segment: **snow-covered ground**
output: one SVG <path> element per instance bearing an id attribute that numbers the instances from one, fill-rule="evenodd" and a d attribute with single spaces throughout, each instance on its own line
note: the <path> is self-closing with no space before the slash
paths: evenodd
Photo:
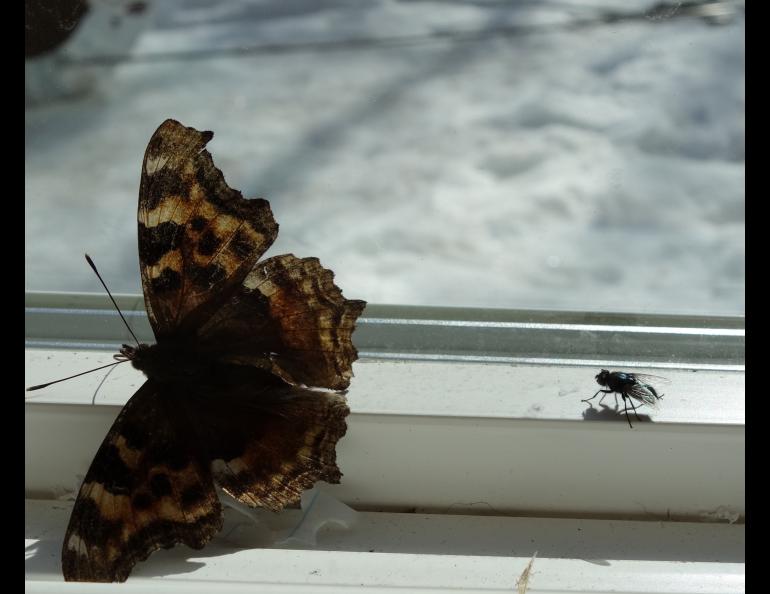
<path id="1" fill-rule="evenodd" d="M 152 5 L 147 24 L 130 49 L 130 58 L 115 63 L 59 66 L 67 75 L 96 71 L 99 83 L 81 96 L 31 104 L 26 109 L 26 289 L 99 292 L 100 287 L 81 255 L 91 253 L 113 291 L 139 293 L 135 214 L 141 157 L 150 135 L 167 116 L 216 134 L 209 148 L 230 185 L 250 196 L 268 197 L 282 230 L 269 255 L 287 252 L 316 257 L 335 272 L 346 296 L 378 303 L 669 312 L 743 313 L 744 303 L 744 18 L 740 5 L 722 25 L 684 14 L 686 5 L 652 9 L 653 2 L 540 2 L 380 0 L 367 2 L 258 0 L 217 3 L 179 0 Z M 84 22 L 68 49 L 69 57 L 93 56 L 99 41 L 109 40 L 109 29 Z M 639 18 L 600 18 L 608 13 L 638 13 Z"/>

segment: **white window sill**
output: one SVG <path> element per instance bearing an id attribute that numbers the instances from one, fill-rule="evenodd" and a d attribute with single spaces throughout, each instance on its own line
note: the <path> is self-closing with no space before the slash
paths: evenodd
<path id="1" fill-rule="evenodd" d="M 537 550 L 529 582 L 530 592 L 736 593 L 745 591 L 743 555 L 744 527 L 740 525 L 695 523 L 672 523 L 359 512 L 351 527 L 322 529 L 315 548 L 269 547 L 248 541 L 260 533 L 257 527 L 228 509 L 224 531 L 200 552 L 183 547 L 157 552 L 136 567 L 120 592 L 375 592 L 412 591 L 515 592 L 517 580 Z M 84 584 L 62 584 L 59 565 L 60 540 L 72 505 L 45 501 L 26 501 L 26 592 L 58 592 L 82 590 Z M 299 521 L 300 510 L 285 510 L 283 521 Z M 114 590 L 116 585 L 93 585 L 93 592 Z"/>
<path id="2" fill-rule="evenodd" d="M 358 510 L 366 526 L 326 533 L 316 549 L 235 548 L 220 536 L 200 553 L 183 548 L 160 552 L 134 570 L 128 587 L 201 591 L 216 582 L 223 591 L 335 591 L 340 588 L 453 588 L 515 591 L 515 581 L 536 550 L 532 591 L 743 592 L 743 525 L 726 523 L 744 514 L 744 383 L 741 324 L 731 320 L 701 334 L 692 327 L 668 334 L 664 328 L 627 333 L 618 326 L 573 328 L 562 319 L 533 329 L 520 320 L 486 320 L 480 331 L 465 320 L 440 320 L 435 310 L 409 326 L 380 315 L 362 322 L 362 353 L 348 397 L 352 411 L 347 434 L 338 445 L 338 460 L 345 475 L 341 486 L 325 486 L 324 491 Z M 143 381 L 143 375 L 124 364 L 106 379 L 90 403 L 104 375 L 86 376 L 26 395 L 27 591 L 44 592 L 60 589 L 59 547 L 71 504 L 50 500 L 74 489 L 119 409 Z M 28 297 L 26 385 L 54 379 L 109 362 L 114 346 L 123 340 L 118 320 L 101 304 L 94 310 L 78 295 L 65 308 L 40 308 L 42 296 Z M 660 407 L 630 429 L 620 411 L 603 408 L 579 402 L 598 390 L 593 378 L 599 367 L 613 362 L 669 378 Z M 551 332 L 568 356 L 532 356 L 532 343 L 552 344 L 540 331 Z M 673 342 L 665 361 L 633 356 L 634 352 L 657 351 L 669 336 Z M 610 350 L 587 358 L 590 348 Z M 128 317 L 142 326 L 143 312 Z"/>

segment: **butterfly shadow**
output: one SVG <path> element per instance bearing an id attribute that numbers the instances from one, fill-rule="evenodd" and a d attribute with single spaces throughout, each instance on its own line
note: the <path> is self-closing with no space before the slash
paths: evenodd
<path id="1" fill-rule="evenodd" d="M 196 551 L 181 545 L 170 550 L 158 551 L 145 562 L 138 565 L 131 575 L 157 576 L 174 575 L 190 573 L 206 565 L 205 562 L 188 560 L 191 557 L 199 558 L 206 556 L 205 549 L 201 551 Z M 61 562 L 62 543 L 64 530 L 59 533 L 52 533 L 48 536 L 44 535 L 32 543 L 25 545 L 25 575 L 62 575 Z M 212 556 L 223 551 L 211 552 Z"/>
<path id="2" fill-rule="evenodd" d="M 291 506 L 279 514 L 263 509 L 252 509 L 223 497 L 224 523 L 222 530 L 201 550 L 194 550 L 181 544 L 170 549 L 156 551 L 145 561 L 136 565 L 130 576 L 155 577 L 184 575 L 217 564 L 217 560 L 238 551 L 262 548 L 293 548 L 316 549 L 316 533 L 324 534 L 331 528 L 342 526 L 342 531 L 356 522 L 356 513 L 345 505 L 315 489 L 303 492 L 303 507 Z M 44 532 L 29 528 L 26 537 L 29 543 L 25 546 L 25 574 L 30 575 L 61 575 L 61 554 L 65 520 L 71 510 L 71 502 L 55 506 L 57 522 Z"/>
<path id="3" fill-rule="evenodd" d="M 263 509 L 250 509 L 233 501 L 224 501 L 224 524 L 222 530 L 201 550 L 194 551 L 182 545 L 177 546 L 172 549 L 156 551 L 146 562 L 136 565 L 131 576 L 165 576 L 189 573 L 205 566 L 216 564 L 215 560 L 242 550 L 281 548 L 291 548 L 316 549 L 315 533 L 327 524 L 341 523 L 343 526 L 354 521 L 351 517 L 343 518 L 334 513 L 327 517 L 328 505 L 325 512 L 321 512 L 321 518 L 316 517 L 306 521 L 309 515 L 308 510 L 301 511 L 293 506 L 279 514 Z M 316 491 L 312 490 L 303 494 L 303 499 L 306 494 Z"/>
<path id="4" fill-rule="evenodd" d="M 137 564 L 131 574 L 147 577 L 189 574 L 208 565 L 206 559 L 229 554 L 236 550 L 257 547 L 270 547 L 274 538 L 271 538 L 271 526 L 257 520 L 245 521 L 242 516 L 226 513 L 224 530 L 202 550 L 194 550 L 181 544 L 171 549 L 157 551 L 144 562 Z M 62 576 L 61 557 L 66 521 L 72 506 L 71 501 L 54 506 L 55 514 L 48 529 L 39 531 L 34 520 L 27 528 L 25 551 L 25 575 Z"/>
<path id="5" fill-rule="evenodd" d="M 611 421 L 616 422 L 620 420 L 627 423 L 626 414 L 620 406 L 613 407 L 604 404 L 600 404 L 601 409 L 597 410 L 590 402 L 589 407 L 582 413 L 583 419 L 587 421 Z M 636 415 L 633 410 L 629 406 L 628 414 L 632 423 L 637 422 L 654 422 L 649 415 L 637 412 Z M 639 410 L 639 406 L 637 406 L 637 411 Z"/>
<path id="6" fill-rule="evenodd" d="M 178 576 L 194 572 L 210 564 L 207 559 L 219 557 L 247 547 L 235 545 L 219 538 L 216 538 L 201 550 L 195 550 L 183 545 L 178 545 L 171 549 L 156 551 L 145 561 L 136 565 L 131 574 L 129 580 L 133 577 L 155 577 Z M 25 546 L 25 575 L 61 575 L 61 556 L 63 533 L 53 534 L 49 537 L 45 537 Z"/>

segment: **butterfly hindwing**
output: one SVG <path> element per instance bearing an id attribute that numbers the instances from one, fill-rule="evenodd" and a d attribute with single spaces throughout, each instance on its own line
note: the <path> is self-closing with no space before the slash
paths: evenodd
<path id="1" fill-rule="evenodd" d="M 155 550 L 182 543 L 200 549 L 222 526 L 222 511 L 214 487 L 209 463 L 193 437 L 181 421 L 177 395 L 165 392 L 152 380 L 148 380 L 126 404 L 101 445 L 84 479 L 72 512 L 63 545 L 62 564 L 65 579 L 69 581 L 124 581 L 136 563 L 145 559 Z"/>
<path id="2" fill-rule="evenodd" d="M 266 371 L 239 367 L 249 380 L 239 385 L 233 385 L 196 403 L 196 416 L 193 421 L 198 436 L 206 449 L 215 481 L 229 495 L 253 507 L 263 507 L 276 511 L 299 501 L 302 491 L 311 487 L 319 480 L 338 484 L 342 475 L 336 463 L 336 445 L 347 429 L 345 419 L 349 412 L 344 396 L 334 393 L 313 391 L 292 386 Z"/>
<path id="3" fill-rule="evenodd" d="M 140 187 L 138 219 L 140 266 L 148 314 L 157 339 L 185 331 L 185 327 L 195 323 L 195 317 L 189 317 L 197 309 L 215 308 L 219 297 L 239 285 L 258 259 L 275 239 L 278 229 L 268 202 L 261 199 L 244 199 L 240 192 L 229 187 L 204 145 L 214 136 L 212 132 L 200 132 L 172 120 L 166 120 L 153 134 L 144 156 Z"/>
<path id="4" fill-rule="evenodd" d="M 365 308 L 365 301 L 345 299 L 333 281 L 334 273 L 322 267 L 317 258 L 299 258 L 289 254 L 270 258 L 257 264 L 244 280 L 242 287 L 220 306 L 219 310 L 196 331 L 202 345 L 227 345 L 223 357 L 231 362 L 268 368 L 291 383 L 337 390 L 347 389 L 352 375 L 352 364 L 357 358 L 357 352 L 352 342 L 352 334 L 357 319 Z M 270 362 L 265 362 L 265 353 L 270 354 Z"/>

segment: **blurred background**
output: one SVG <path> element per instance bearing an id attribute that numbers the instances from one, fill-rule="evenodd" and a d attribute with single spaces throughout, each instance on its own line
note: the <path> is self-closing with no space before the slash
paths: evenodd
<path id="1" fill-rule="evenodd" d="M 268 255 L 316 256 L 334 272 L 346 296 L 376 303 L 657 313 L 742 314 L 744 310 L 744 2 L 557 1 L 339 0 L 173 0 L 160 2 L 74 1 L 26 2 L 26 219 L 26 290 L 101 292 L 82 255 L 89 252 L 114 293 L 141 293 L 135 229 L 141 159 L 152 132 L 167 117 L 216 134 L 208 147 L 229 184 L 247 196 L 268 198 L 281 229 Z"/>

